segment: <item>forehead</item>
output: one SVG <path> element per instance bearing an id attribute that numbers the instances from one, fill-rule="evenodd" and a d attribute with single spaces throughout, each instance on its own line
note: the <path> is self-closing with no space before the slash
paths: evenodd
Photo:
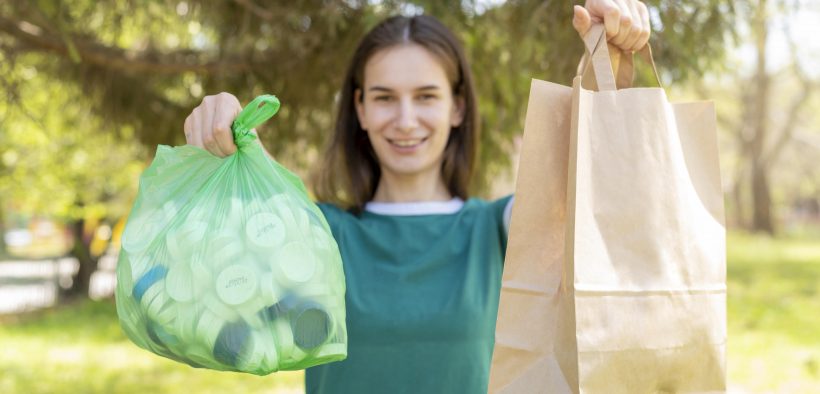
<path id="1" fill-rule="evenodd" d="M 378 51 L 365 63 L 364 78 L 365 89 L 374 86 L 381 86 L 397 90 L 406 89 L 412 89 L 423 86 L 436 85 L 442 87 L 448 86 L 450 82 L 440 61 L 435 55 L 425 48 L 417 44 L 405 44 L 391 47 Z"/>

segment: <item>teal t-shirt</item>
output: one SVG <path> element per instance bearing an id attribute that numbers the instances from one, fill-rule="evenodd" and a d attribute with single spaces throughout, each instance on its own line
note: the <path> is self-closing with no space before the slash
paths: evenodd
<path id="1" fill-rule="evenodd" d="M 348 344 L 348 359 L 306 369 L 306 393 L 427 393 L 486 393 L 493 347 L 503 262 L 507 238 L 503 218 L 510 196 L 490 202 L 477 199 L 468 199 L 457 212 L 445 214 L 390 215 L 365 211 L 358 217 L 329 204 L 319 204 L 329 223 L 342 255 L 347 290 L 346 297 Z"/>

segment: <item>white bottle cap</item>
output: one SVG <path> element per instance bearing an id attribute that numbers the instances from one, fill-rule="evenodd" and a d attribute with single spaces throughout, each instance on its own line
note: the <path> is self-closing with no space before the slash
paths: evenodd
<path id="1" fill-rule="evenodd" d="M 274 278 L 272 272 L 264 272 L 260 277 L 260 290 L 262 297 L 262 301 L 267 305 L 273 305 L 280 301 L 284 292 Z"/>
<path id="2" fill-rule="evenodd" d="M 206 293 L 203 297 L 203 302 L 208 310 L 219 317 L 224 321 L 233 321 L 239 318 L 238 312 L 233 308 L 225 304 L 214 294 Z"/>
<path id="3" fill-rule="evenodd" d="M 139 252 L 143 250 L 156 238 L 156 234 L 159 234 L 164 224 L 164 214 L 161 210 L 154 208 L 150 208 L 132 212 L 132 217 L 129 217 L 124 230 L 121 241 L 122 248 L 133 253 Z"/>
<path id="4" fill-rule="evenodd" d="M 315 357 L 319 359 L 326 358 L 332 358 L 338 356 L 343 356 L 347 355 L 347 344 L 341 343 L 327 343 L 320 347 Z"/>
<path id="5" fill-rule="evenodd" d="M 186 260 L 191 258 L 195 252 L 205 247 L 202 241 L 207 230 L 207 224 L 202 221 L 189 219 L 182 223 L 179 227 L 170 229 L 166 235 L 166 241 L 168 252 L 173 259 L 180 260 Z"/>
<path id="6" fill-rule="evenodd" d="M 165 286 L 167 294 L 175 301 L 185 303 L 191 301 L 194 295 L 193 284 L 194 277 L 186 261 L 177 261 L 170 266 L 165 279 Z"/>
<path id="7" fill-rule="evenodd" d="M 219 366 L 213 359 L 212 353 L 210 349 L 206 349 L 203 345 L 190 345 L 185 348 L 184 356 L 195 363 L 203 367 L 214 369 L 220 368 Z"/>
<path id="8" fill-rule="evenodd" d="M 174 321 L 174 331 L 181 340 L 186 343 L 192 343 L 196 342 L 195 339 L 196 327 L 199 321 L 202 311 L 199 307 L 193 305 L 177 306 L 177 315 Z"/>
<path id="9" fill-rule="evenodd" d="M 275 341 L 277 345 L 280 361 L 289 359 L 291 356 L 295 348 L 294 343 L 293 334 L 288 320 L 284 318 L 279 318 L 273 321 L 273 331 L 275 335 Z"/>
<path id="10" fill-rule="evenodd" d="M 269 330 L 264 330 L 259 333 L 259 335 L 262 344 L 261 349 L 263 353 L 263 364 L 268 371 L 275 371 L 279 369 L 279 356 L 276 347 L 273 333 Z"/>
<path id="11" fill-rule="evenodd" d="M 244 253 L 244 246 L 238 232 L 233 229 L 222 229 L 215 234 L 213 238 L 209 239 L 207 245 L 207 254 L 203 257 L 209 262 L 208 266 L 214 268 L 219 268 L 236 263 L 236 260 Z"/>
<path id="12" fill-rule="evenodd" d="M 225 321 L 215 314 L 206 309 L 201 315 L 196 326 L 196 330 L 195 334 L 199 343 L 205 346 L 207 349 L 212 350 L 216 342 L 216 340 L 222 327 L 225 323 Z"/>
<path id="13" fill-rule="evenodd" d="M 174 319 L 177 313 L 175 306 L 168 301 L 170 301 L 164 291 L 159 291 L 147 306 L 146 315 L 152 320 L 164 327 L 170 324 Z"/>
<path id="14" fill-rule="evenodd" d="M 236 264 L 227 267 L 221 271 L 216 280 L 216 291 L 219 299 L 228 305 L 238 305 L 246 302 L 257 294 L 259 273 L 248 264 Z"/>
<path id="15" fill-rule="evenodd" d="M 271 268 L 276 274 L 277 279 L 281 281 L 287 286 L 299 285 L 309 281 L 314 277 L 317 269 L 317 265 L 315 257 L 312 251 L 301 242 L 290 242 L 277 250 L 271 258 Z"/>
<path id="16" fill-rule="evenodd" d="M 236 306 L 237 311 L 243 320 L 253 329 L 261 329 L 267 324 L 263 320 L 263 316 L 261 316 L 259 312 L 266 306 L 262 298 L 258 296 L 253 296 L 243 303 Z"/>
<path id="17" fill-rule="evenodd" d="M 266 252 L 275 248 L 285 241 L 285 225 L 280 218 L 273 214 L 266 212 L 256 214 L 249 218 L 246 224 L 246 233 L 249 246 L 261 252 Z"/>
<path id="18" fill-rule="evenodd" d="M 231 199 L 229 212 L 225 222 L 225 227 L 233 231 L 242 231 L 247 214 L 246 213 L 245 203 L 240 199 L 236 197 L 232 197 Z"/>

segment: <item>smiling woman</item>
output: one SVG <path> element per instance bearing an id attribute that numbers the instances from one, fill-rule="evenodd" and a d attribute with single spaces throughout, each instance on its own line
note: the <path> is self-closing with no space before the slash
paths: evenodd
<path id="1" fill-rule="evenodd" d="M 455 197 L 467 200 L 469 184 L 473 171 L 478 139 L 477 113 L 471 74 L 461 47 L 453 33 L 432 17 L 419 16 L 414 18 L 398 17 L 390 18 L 372 30 L 362 41 L 354 55 L 343 86 L 335 132 L 316 183 L 318 199 L 349 209 L 354 213 L 361 212 L 366 202 L 445 201 Z"/>

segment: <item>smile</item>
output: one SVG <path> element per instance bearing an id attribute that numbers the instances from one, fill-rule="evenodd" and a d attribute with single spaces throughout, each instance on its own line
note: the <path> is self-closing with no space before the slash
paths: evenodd
<path id="1" fill-rule="evenodd" d="M 406 148 L 411 148 L 419 145 L 427 140 L 426 136 L 425 138 L 413 139 L 406 139 L 398 140 L 388 139 L 389 143 L 397 147 Z"/>

